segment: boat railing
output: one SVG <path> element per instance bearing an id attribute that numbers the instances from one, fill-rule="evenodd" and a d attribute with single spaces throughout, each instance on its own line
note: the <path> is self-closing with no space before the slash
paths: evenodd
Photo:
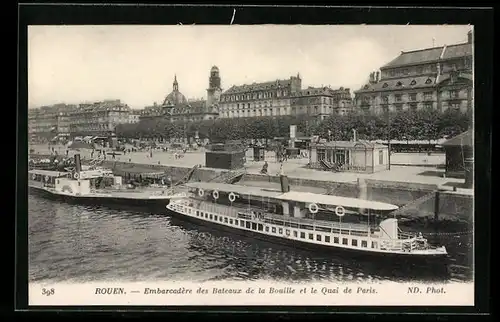
<path id="1" fill-rule="evenodd" d="M 281 226 L 293 228 L 307 229 L 313 231 L 329 232 L 334 233 L 364 237 L 378 237 L 374 233 L 378 232 L 379 228 L 374 226 L 369 226 L 364 224 L 346 223 L 322 220 L 317 220 L 308 218 L 286 217 L 282 215 L 274 214 L 267 212 L 260 208 L 229 206 L 212 202 L 204 201 L 197 199 L 190 198 L 179 202 L 187 206 L 192 207 L 200 211 L 212 212 L 227 216 L 249 220 L 254 219 Z"/>

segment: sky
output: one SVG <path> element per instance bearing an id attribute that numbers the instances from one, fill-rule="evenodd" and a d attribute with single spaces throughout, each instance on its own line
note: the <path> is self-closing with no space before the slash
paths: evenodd
<path id="1" fill-rule="evenodd" d="M 398 56 L 401 52 L 467 41 L 467 32 L 473 28 L 467 25 L 401 26 L 330 25 L 314 26 L 297 25 L 209 26 L 174 25 L 169 26 L 28 26 L 28 104 L 30 108 L 60 103 L 75 104 L 112 99 L 118 99 L 135 109 L 141 109 L 156 102 L 160 104 L 166 95 L 172 91 L 172 85 L 175 74 L 179 83 L 179 90 L 188 98 L 206 98 L 210 68 L 215 65 L 219 67 L 223 91 L 231 86 L 284 79 L 300 74 L 303 88 L 310 86 L 325 86 L 349 88 L 353 91 L 360 88 L 368 79 L 369 74 Z"/>

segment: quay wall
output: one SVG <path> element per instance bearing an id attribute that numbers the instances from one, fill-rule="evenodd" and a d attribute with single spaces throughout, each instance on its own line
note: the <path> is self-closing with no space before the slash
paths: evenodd
<path id="1" fill-rule="evenodd" d="M 390 203 L 400 206 L 405 206 L 404 215 L 413 218 L 434 218 L 435 210 L 435 195 L 420 203 L 412 205 L 413 201 L 437 190 L 437 185 L 405 182 L 400 182 L 366 179 L 360 182 L 336 182 L 321 180 L 315 180 L 289 177 L 290 186 L 314 187 L 324 189 L 327 193 L 345 197 L 364 198 L 370 200 Z M 458 220 L 472 222 L 473 216 L 473 197 L 467 195 L 442 192 L 439 195 L 439 220 Z M 150 164 L 140 164 L 116 161 L 104 161 L 103 166 L 111 168 L 115 174 L 123 176 L 129 173 L 163 172 L 175 182 L 186 176 L 192 167 L 171 166 Z M 194 171 L 191 181 L 209 181 L 228 172 L 227 170 L 207 168 L 199 168 Z M 266 182 L 279 184 L 279 177 L 259 174 L 246 174 L 241 178 L 241 183 L 250 182 Z"/>

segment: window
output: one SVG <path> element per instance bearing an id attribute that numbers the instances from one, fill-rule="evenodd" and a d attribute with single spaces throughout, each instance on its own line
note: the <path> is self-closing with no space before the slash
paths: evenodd
<path id="1" fill-rule="evenodd" d="M 223 217 L 221 215 L 219 218 L 220 223 L 221 222 L 223 222 Z"/>
<path id="2" fill-rule="evenodd" d="M 460 107 L 460 103 L 456 102 L 452 102 L 451 104 L 450 102 L 450 107 L 453 109 L 459 109 Z"/>
<path id="3" fill-rule="evenodd" d="M 395 97 L 396 102 L 398 102 L 402 101 L 402 95 L 400 94 L 396 94 Z"/>
<path id="4" fill-rule="evenodd" d="M 409 99 L 412 101 L 416 101 L 417 97 L 417 94 L 416 93 L 413 93 L 409 94 Z"/>
<path id="5" fill-rule="evenodd" d="M 361 243 L 361 247 L 367 248 L 367 241 L 366 240 L 362 240 Z"/>
<path id="6" fill-rule="evenodd" d="M 416 85 L 416 81 L 414 80 L 412 80 L 410 84 L 410 85 L 414 86 L 412 85 Z"/>
<path id="7" fill-rule="evenodd" d="M 266 232 L 269 232 L 269 226 L 266 226 L 265 229 Z"/>
<path id="8" fill-rule="evenodd" d="M 276 233 L 276 228 L 274 227 L 272 227 L 272 233 Z"/>
<path id="9" fill-rule="evenodd" d="M 259 224 L 258 223 L 257 228 L 259 231 L 263 231 L 263 224 Z"/>
<path id="10" fill-rule="evenodd" d="M 309 236 L 308 236 L 311 241 L 312 239 L 313 241 L 314 237 L 312 233 L 309 233 Z"/>
<path id="11" fill-rule="evenodd" d="M 279 228 L 278 233 L 281 234 L 283 233 L 283 229 L 281 228 Z"/>
<path id="12" fill-rule="evenodd" d="M 432 109 L 433 108 L 433 104 L 432 103 L 428 103 L 428 102 L 424 104 L 424 108 L 427 109 Z"/>
<path id="13" fill-rule="evenodd" d="M 214 219 L 213 218 L 212 214 L 210 214 L 209 217 L 210 220 Z"/>
<path id="14" fill-rule="evenodd" d="M 251 228 L 251 224 L 248 220 L 246 223 L 246 228 L 250 229 Z"/>
<path id="15" fill-rule="evenodd" d="M 403 109 L 403 105 L 401 104 L 395 104 L 395 107 L 396 111 L 402 111 Z"/>
<path id="16" fill-rule="evenodd" d="M 384 88 L 388 87 L 388 83 L 384 83 L 382 87 Z"/>
<path id="17" fill-rule="evenodd" d="M 382 99 L 383 103 L 388 104 L 389 102 L 389 96 L 385 95 L 387 96 L 383 96 Z"/>
<path id="18" fill-rule="evenodd" d="M 234 223 L 236 225 L 238 225 L 238 220 L 235 220 Z"/>
<path id="19" fill-rule="evenodd" d="M 402 86 L 402 83 L 401 82 L 397 82 L 396 85 L 398 87 Z"/>
<path id="20" fill-rule="evenodd" d="M 451 90 L 449 91 L 450 97 L 451 98 L 458 98 L 459 94 L 458 96 L 458 91 L 456 90 Z"/>
<path id="21" fill-rule="evenodd" d="M 330 243 L 330 236 L 325 236 L 325 242 Z"/>
<path id="22" fill-rule="evenodd" d="M 411 110 L 414 111 L 416 111 L 418 107 L 417 103 L 410 103 L 409 105 Z"/>
<path id="23" fill-rule="evenodd" d="M 205 214 L 205 218 L 208 218 L 208 214 L 206 212 Z"/>
<path id="24" fill-rule="evenodd" d="M 358 246 L 357 239 L 352 239 L 351 242 L 352 246 Z"/>
<path id="25" fill-rule="evenodd" d="M 383 150 L 379 150 L 379 165 L 382 165 L 384 160 L 383 155 Z"/>
<path id="26" fill-rule="evenodd" d="M 348 239 L 347 238 L 343 238 L 342 240 L 342 244 L 344 245 L 348 245 Z"/>
<path id="27" fill-rule="evenodd" d="M 317 241 L 321 241 L 322 239 L 320 234 L 317 234 L 316 239 Z"/>
<path id="28" fill-rule="evenodd" d="M 196 211 L 196 215 L 199 216 L 199 211 Z"/>
<path id="29" fill-rule="evenodd" d="M 432 100 L 433 93 L 431 92 L 424 92 L 424 99 L 427 100 Z"/>
<path id="30" fill-rule="evenodd" d="M 225 224 L 226 223 L 228 223 L 228 218 L 226 216 L 224 219 Z"/>
<path id="31" fill-rule="evenodd" d="M 293 235 L 294 237 L 298 237 L 298 232 L 297 231 L 293 231 Z"/>
<path id="32" fill-rule="evenodd" d="M 403 72 L 404 75 L 408 75 L 409 74 L 409 70 L 408 69 L 404 69 Z"/>
<path id="33" fill-rule="evenodd" d="M 285 233 L 288 237 L 290 234 L 290 230 L 288 229 L 286 229 Z"/>
<path id="34" fill-rule="evenodd" d="M 245 221 L 244 220 L 240 220 L 240 226 L 243 227 L 245 226 Z"/>
<path id="35" fill-rule="evenodd" d="M 305 238 L 305 233 L 304 232 L 300 232 L 300 238 Z"/>
<path id="36" fill-rule="evenodd" d="M 377 248 L 377 242 L 372 241 L 371 246 L 373 248 Z"/>
<path id="37" fill-rule="evenodd" d="M 433 81 L 429 78 L 428 78 L 425 83 L 426 84 L 431 84 L 432 82 Z"/>
<path id="38" fill-rule="evenodd" d="M 232 226 L 233 223 L 233 219 L 230 219 L 229 222 Z"/>
<path id="39" fill-rule="evenodd" d="M 253 230 L 257 230 L 257 224 L 256 223 L 252 223 L 251 225 L 251 229 Z"/>

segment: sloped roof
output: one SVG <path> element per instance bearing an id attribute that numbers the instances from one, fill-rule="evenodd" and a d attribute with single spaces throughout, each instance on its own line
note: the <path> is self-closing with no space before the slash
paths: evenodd
<path id="1" fill-rule="evenodd" d="M 331 141 L 323 143 L 311 144 L 314 146 L 319 148 L 320 147 L 328 147 L 349 148 L 363 148 L 361 149 L 369 148 L 371 149 L 377 147 L 381 147 L 385 148 L 387 146 L 376 143 L 364 140 L 357 140 L 356 142 L 352 141 Z"/>
<path id="2" fill-rule="evenodd" d="M 472 49 L 472 44 L 468 43 L 464 43 L 462 44 L 457 44 L 453 45 L 436 47 L 406 52 L 401 52 L 401 54 L 393 60 L 380 68 L 381 70 L 396 67 L 408 65 L 414 65 L 431 62 L 435 62 L 441 60 L 445 60 L 467 56 L 471 56 L 473 52 Z"/>
<path id="3" fill-rule="evenodd" d="M 382 80 L 376 83 L 368 83 L 362 88 L 355 92 L 386 91 L 392 91 L 400 89 L 406 89 L 404 90 L 415 88 L 423 88 L 434 87 L 436 83 L 436 76 L 420 76 L 416 77 L 401 78 L 395 79 Z"/>
<path id="4" fill-rule="evenodd" d="M 246 92 L 251 91 L 257 91 L 262 90 L 279 88 L 283 87 L 285 88 L 291 86 L 291 79 L 284 80 L 278 80 L 266 82 L 249 84 L 240 85 L 238 86 L 234 85 L 222 94 L 233 94 Z"/>
<path id="5" fill-rule="evenodd" d="M 443 49 L 443 46 L 437 47 L 419 50 L 406 52 L 401 52 L 401 54 L 393 60 L 379 69 L 384 69 L 393 67 L 418 64 L 422 63 L 435 61 L 439 60 L 441 54 Z"/>
<path id="6" fill-rule="evenodd" d="M 469 130 L 467 131 L 462 133 L 452 138 L 441 144 L 441 145 L 447 147 L 460 146 L 464 146 L 473 147 L 472 132 L 473 131 Z"/>
<path id="7" fill-rule="evenodd" d="M 457 58 L 466 56 L 470 56 L 473 54 L 472 45 L 473 44 L 466 43 L 462 44 L 459 44 L 447 46 L 444 53 L 442 58 L 443 60 Z"/>

